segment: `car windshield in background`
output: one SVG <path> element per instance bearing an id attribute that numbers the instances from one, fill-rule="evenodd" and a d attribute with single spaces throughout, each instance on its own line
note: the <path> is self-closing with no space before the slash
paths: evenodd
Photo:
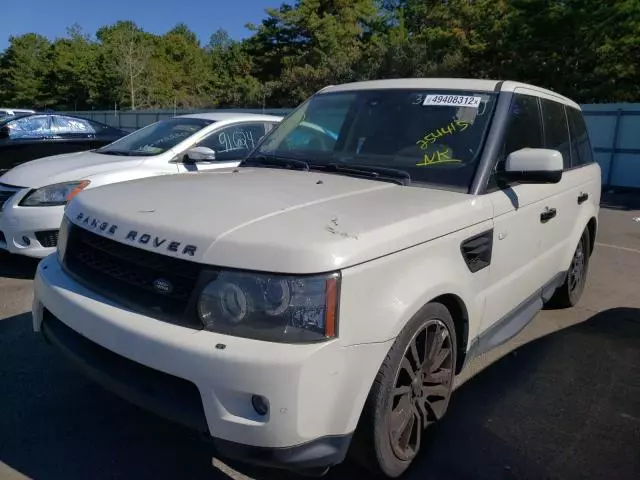
<path id="1" fill-rule="evenodd" d="M 215 121 L 195 118 L 172 118 L 163 120 L 136 131 L 95 151 L 98 153 L 112 155 L 135 156 L 150 156 L 162 154 Z"/>
<path id="2" fill-rule="evenodd" d="M 279 125 L 251 155 L 247 164 L 253 164 L 257 161 L 286 160 L 306 162 L 311 169 L 332 167 L 334 172 L 355 173 L 356 167 L 364 167 L 384 173 L 394 172 L 410 179 L 411 183 L 425 183 L 466 190 L 473 178 L 495 103 L 496 94 L 487 92 L 392 89 L 317 94 L 300 106 Z"/>

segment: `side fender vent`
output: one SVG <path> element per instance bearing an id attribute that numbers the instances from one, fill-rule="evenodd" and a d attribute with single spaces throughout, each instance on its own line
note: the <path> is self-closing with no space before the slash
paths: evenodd
<path id="1" fill-rule="evenodd" d="M 461 253 L 470 271 L 474 273 L 486 267 L 491 263 L 493 239 L 493 229 L 489 230 L 466 240 L 461 244 Z"/>

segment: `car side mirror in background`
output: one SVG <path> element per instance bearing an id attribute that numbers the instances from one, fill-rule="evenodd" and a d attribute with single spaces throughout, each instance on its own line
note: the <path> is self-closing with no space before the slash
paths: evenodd
<path id="1" fill-rule="evenodd" d="M 506 181 L 523 183 L 536 184 L 557 183 L 561 181 L 563 170 L 563 157 L 561 153 L 556 150 L 536 148 L 525 148 L 511 153 L 506 159 L 505 170 L 499 174 Z"/>
<path id="2" fill-rule="evenodd" d="M 200 146 L 189 148 L 184 154 L 183 163 L 191 163 L 202 162 L 215 161 L 216 157 L 215 151 L 208 147 Z"/>

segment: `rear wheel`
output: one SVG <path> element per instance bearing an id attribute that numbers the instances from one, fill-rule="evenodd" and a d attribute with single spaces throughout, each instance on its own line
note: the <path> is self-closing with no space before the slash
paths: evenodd
<path id="1" fill-rule="evenodd" d="M 558 308 L 566 308 L 575 306 L 581 298 L 586 282 L 588 272 L 590 252 L 590 237 L 589 230 L 585 229 L 579 241 L 573 256 L 569 270 L 564 283 L 558 288 L 549 302 L 550 306 Z"/>
<path id="2" fill-rule="evenodd" d="M 394 343 L 378 373 L 364 408 L 354 440 L 354 452 L 357 460 L 365 467 L 377 474 L 393 477 L 401 475 L 410 465 L 424 443 L 428 427 L 442 418 L 447 410 L 452 391 L 456 361 L 456 336 L 452 318 L 446 307 L 438 303 L 430 303 L 405 327 Z"/>

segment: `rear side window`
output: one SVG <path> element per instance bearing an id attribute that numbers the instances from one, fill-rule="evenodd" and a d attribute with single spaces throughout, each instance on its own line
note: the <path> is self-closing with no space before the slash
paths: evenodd
<path id="1" fill-rule="evenodd" d="M 567 106 L 566 110 L 569 121 L 569 125 L 571 138 L 572 164 L 573 167 L 589 164 L 594 162 L 592 148 L 590 142 L 586 125 L 582 113 L 577 109 Z"/>
<path id="2" fill-rule="evenodd" d="M 85 119 L 62 116 L 52 116 L 52 123 L 51 127 L 52 133 L 62 135 L 85 134 L 94 134 L 95 131 L 90 122 Z"/>
<path id="3" fill-rule="evenodd" d="M 571 168 L 572 163 L 568 124 L 563 104 L 547 99 L 541 99 L 542 110 L 544 125 L 545 148 L 557 150 L 563 155 L 564 168 Z"/>

